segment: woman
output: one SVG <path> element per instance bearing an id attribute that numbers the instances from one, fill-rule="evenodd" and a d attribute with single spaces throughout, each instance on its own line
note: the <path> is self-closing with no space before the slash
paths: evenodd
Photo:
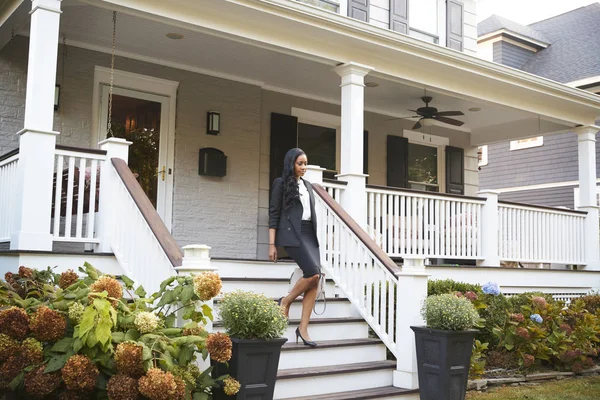
<path id="1" fill-rule="evenodd" d="M 306 171 L 307 165 L 307 158 L 304 152 L 297 147 L 288 151 L 284 159 L 284 169 L 281 177 L 275 179 L 273 183 L 269 213 L 269 256 L 272 261 L 277 262 L 277 251 L 276 246 L 282 246 L 303 271 L 303 277 L 297 282 L 288 295 L 278 300 L 285 313 L 289 318 L 289 309 L 292 303 L 299 295 L 303 294 L 302 312 L 299 326 L 296 330 L 296 343 L 300 337 L 304 344 L 313 347 L 318 345 L 310 339 L 307 329 L 310 317 L 317 295 L 321 269 L 319 251 L 319 245 L 316 235 L 316 217 L 314 203 L 314 192 L 311 184 L 302 178 Z"/>

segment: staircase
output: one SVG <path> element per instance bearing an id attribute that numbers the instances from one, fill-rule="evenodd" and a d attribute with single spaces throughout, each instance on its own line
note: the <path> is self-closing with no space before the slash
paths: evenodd
<path id="1" fill-rule="evenodd" d="M 330 400 L 355 399 L 396 399 L 409 400 L 418 399 L 418 391 L 392 387 L 392 376 L 397 362 L 386 360 L 386 346 L 379 339 L 370 337 L 368 325 L 347 298 L 342 297 L 332 280 L 326 280 L 327 307 L 323 315 L 312 314 L 309 329 L 312 339 L 318 343 L 318 347 L 314 348 L 295 343 L 295 330 L 298 325 L 302 306 L 301 299 L 296 300 L 290 310 L 290 324 L 284 335 L 289 340 L 282 348 L 274 399 L 303 400 L 326 399 Z M 296 265 L 287 261 L 275 263 L 255 261 L 213 260 L 212 265 L 217 267 L 223 281 L 223 293 L 238 289 L 262 292 L 275 299 L 285 295 L 289 289 L 289 279 Z M 223 327 L 218 318 L 218 299 L 214 302 L 217 318 L 213 326 L 216 331 L 222 331 Z M 320 301 L 317 305 L 317 312 L 322 312 L 324 304 Z"/>

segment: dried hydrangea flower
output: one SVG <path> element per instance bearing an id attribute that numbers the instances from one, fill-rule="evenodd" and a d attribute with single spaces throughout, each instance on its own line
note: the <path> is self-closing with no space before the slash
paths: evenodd
<path id="1" fill-rule="evenodd" d="M 139 379 L 138 387 L 141 394 L 151 400 L 182 400 L 185 396 L 185 387 L 183 382 L 180 378 L 176 378 L 173 374 L 161 370 L 157 368 L 150 368 L 145 376 L 144 376 Z"/>
<path id="2" fill-rule="evenodd" d="M 63 381 L 64 379 L 66 385 L 69 390 L 78 391 L 91 391 L 94 389 L 99 372 L 97 367 L 95 365 L 88 357 L 81 355 L 72 355 L 67 361 L 61 370 Z"/>
<path id="3" fill-rule="evenodd" d="M 563 324 L 560 324 L 560 328 L 567 336 L 571 335 L 573 331 L 572 327 L 569 324 L 565 323 L 561 323 Z"/>
<path id="4" fill-rule="evenodd" d="M 52 310 L 45 306 L 40 306 L 31 318 L 30 328 L 35 338 L 43 342 L 52 342 L 57 341 L 64 337 L 66 329 L 66 319 L 59 311 Z"/>
<path id="5" fill-rule="evenodd" d="M 78 274 L 71 269 L 69 269 L 61 274 L 59 281 L 59 287 L 63 289 L 67 288 L 78 281 L 79 278 Z"/>
<path id="6" fill-rule="evenodd" d="M 24 382 L 26 392 L 31 395 L 38 398 L 42 398 L 54 392 L 59 386 L 61 381 L 59 373 L 44 373 L 45 366 L 41 366 L 35 369 L 34 369 L 25 375 Z"/>
<path id="7" fill-rule="evenodd" d="M 197 326 L 199 327 L 188 328 L 184 328 L 182 332 L 183 336 L 199 336 L 206 332 L 204 328 L 201 326 Z"/>
<path id="8" fill-rule="evenodd" d="M 143 347 L 134 343 L 128 342 L 124 342 L 117 345 L 114 356 L 117 370 L 119 373 L 138 378 L 144 374 L 143 359 Z"/>
<path id="9" fill-rule="evenodd" d="M 19 276 L 22 278 L 26 278 L 31 279 L 33 276 L 33 270 L 24 266 L 20 266 L 18 272 Z"/>
<path id="10" fill-rule="evenodd" d="M 37 340 L 33 338 L 27 338 L 22 342 L 21 347 L 21 351 L 23 356 L 26 361 L 27 365 L 33 365 L 40 364 L 43 360 L 43 347 L 41 343 Z"/>
<path id="11" fill-rule="evenodd" d="M 58 396 L 58 400 L 89 400 L 89 393 L 85 392 L 67 390 L 63 392 Z"/>
<path id="12" fill-rule="evenodd" d="M 232 355 L 232 341 L 228 335 L 224 333 L 219 332 L 217 333 L 210 334 L 206 340 L 206 348 L 210 354 L 210 358 L 218 362 L 226 362 L 230 360 Z"/>
<path id="13" fill-rule="evenodd" d="M 583 366 L 581 362 L 577 361 L 571 366 L 571 370 L 576 374 L 579 374 L 583 372 Z"/>
<path id="14" fill-rule="evenodd" d="M 108 380 L 107 387 L 107 392 L 109 400 L 136 400 L 139 398 L 138 383 L 137 379 L 122 374 L 118 374 L 113 376 Z"/>
<path id="15" fill-rule="evenodd" d="M 135 317 L 134 323 L 139 332 L 143 334 L 146 333 L 151 332 L 157 329 L 159 320 L 157 316 L 150 312 L 141 312 Z"/>
<path id="16" fill-rule="evenodd" d="M 523 314 L 521 313 L 512 313 L 514 314 L 510 314 L 510 319 L 517 322 L 521 323 L 525 321 L 525 318 Z"/>
<path id="17" fill-rule="evenodd" d="M 520 327 L 516 329 L 516 334 L 522 338 L 526 340 L 528 340 L 530 339 L 530 335 L 528 330 L 527 329 L 523 327 Z"/>
<path id="18" fill-rule="evenodd" d="M 80 323 L 84 313 L 85 309 L 85 307 L 81 304 L 77 302 L 76 302 L 70 305 L 68 311 L 68 313 L 69 319 L 77 324 L 79 324 Z"/>
<path id="19" fill-rule="evenodd" d="M 534 364 L 535 360 L 535 357 L 532 355 L 528 354 L 524 354 L 523 357 L 524 366 L 526 367 L 530 367 Z"/>
<path id="20" fill-rule="evenodd" d="M 0 362 L 1 362 L 7 359 L 17 351 L 19 350 L 19 343 L 15 340 L 9 336 L 5 334 L 0 334 Z"/>
<path id="21" fill-rule="evenodd" d="M 91 291 L 95 293 L 100 293 L 106 291 L 111 299 L 111 305 L 116 306 L 118 300 L 122 298 L 123 294 L 123 289 L 120 283 L 116 279 L 109 276 L 102 276 L 95 282 L 90 286 Z"/>
<path id="22" fill-rule="evenodd" d="M 223 390 L 225 394 L 229 396 L 233 396 L 237 394 L 241 388 L 241 384 L 235 379 L 231 377 L 227 378 L 223 380 L 224 386 Z"/>
<path id="23" fill-rule="evenodd" d="M 541 309 L 545 309 L 547 306 L 547 302 L 545 298 L 540 296 L 534 296 L 532 299 L 533 304 L 539 308 Z"/>
<path id="24" fill-rule="evenodd" d="M 9 357 L 5 362 L 0 365 L 0 389 L 7 388 L 10 383 L 26 366 L 26 361 L 20 354 L 16 354 Z"/>
<path id="25" fill-rule="evenodd" d="M 222 283 L 221 279 L 217 273 L 211 272 L 204 272 L 200 274 L 193 277 L 194 292 L 195 291 L 201 301 L 207 301 L 217 296 L 220 292 L 222 288 Z"/>
<path id="26" fill-rule="evenodd" d="M 12 307 L 7 309 L 0 311 L 0 333 L 3 333 L 17 340 L 23 340 L 29 334 L 29 318 L 27 314 L 23 309 L 16 307 Z"/>

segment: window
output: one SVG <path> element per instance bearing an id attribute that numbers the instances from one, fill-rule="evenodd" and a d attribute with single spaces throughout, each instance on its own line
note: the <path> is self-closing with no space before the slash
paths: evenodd
<path id="1" fill-rule="evenodd" d="M 419 144 L 409 142 L 408 149 L 408 173 L 409 185 L 411 189 L 439 192 L 438 169 L 438 148 L 430 146 Z"/>
<path id="2" fill-rule="evenodd" d="M 438 44 L 443 42 L 441 35 L 445 28 L 445 0 L 419 0 L 419 1 L 409 1 L 409 20 L 410 29 L 409 35 L 425 41 Z"/>
<path id="3" fill-rule="evenodd" d="M 300 122 L 298 125 L 298 147 L 304 150 L 310 156 L 309 163 L 312 165 L 318 165 L 327 170 L 323 172 L 325 178 L 334 178 L 336 173 L 336 129 Z"/>
<path id="4" fill-rule="evenodd" d="M 538 147 L 543 145 L 543 136 L 537 136 L 539 137 L 534 137 L 525 139 L 517 140 L 510 141 L 510 149 L 511 151 L 516 150 Z"/>
<path id="5" fill-rule="evenodd" d="M 485 145 L 483 146 L 479 146 L 478 149 L 478 166 L 483 166 L 488 165 L 488 147 L 489 146 Z"/>

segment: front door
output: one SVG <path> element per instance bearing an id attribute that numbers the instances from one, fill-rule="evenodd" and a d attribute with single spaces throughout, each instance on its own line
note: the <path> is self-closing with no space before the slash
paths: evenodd
<path id="1" fill-rule="evenodd" d="M 114 87 L 113 91 L 111 123 L 113 137 L 123 138 L 131 142 L 128 165 L 170 231 L 171 224 L 173 171 L 169 166 L 173 164 L 168 159 L 168 148 L 173 145 L 173 141 L 168 132 L 170 99 L 167 97 L 138 91 Z M 102 85 L 100 137 L 105 137 L 108 123 L 108 99 L 109 89 L 108 85 Z"/>

